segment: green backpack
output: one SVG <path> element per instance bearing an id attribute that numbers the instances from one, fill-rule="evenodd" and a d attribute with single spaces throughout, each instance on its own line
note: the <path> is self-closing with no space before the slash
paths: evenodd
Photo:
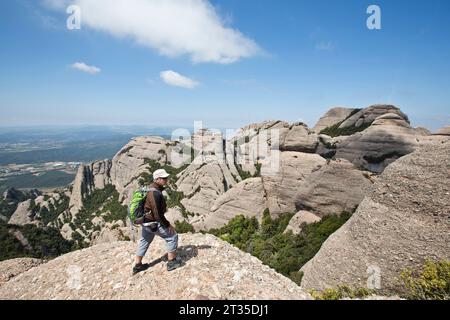
<path id="1" fill-rule="evenodd" d="M 147 193 L 156 189 L 152 188 L 148 188 L 144 187 L 137 190 L 133 193 L 132 199 L 128 207 L 128 215 L 130 220 L 132 224 L 137 225 L 143 224 L 144 222 L 144 215 L 145 217 L 144 207 L 146 199 Z"/>

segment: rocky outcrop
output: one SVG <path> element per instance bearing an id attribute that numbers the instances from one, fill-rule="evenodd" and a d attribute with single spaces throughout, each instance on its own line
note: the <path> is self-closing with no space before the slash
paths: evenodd
<path id="1" fill-rule="evenodd" d="M 314 132 L 310 130 L 306 124 L 302 123 L 295 123 L 290 127 L 288 131 L 284 130 L 280 140 L 281 142 L 280 147 L 280 151 L 293 151 L 309 153 L 315 153 L 318 145 L 318 136 Z"/>
<path id="2" fill-rule="evenodd" d="M 181 202 L 184 207 L 190 212 L 202 215 L 207 215 L 210 211 L 212 205 L 217 198 L 238 183 L 237 177 L 233 175 L 223 155 L 199 155 L 180 175 L 176 184 L 178 192 L 183 192 L 185 197 Z"/>
<path id="3" fill-rule="evenodd" d="M 446 126 L 448 127 L 444 127 L 438 130 L 435 134 L 436 135 L 450 136 L 450 126 Z"/>
<path id="4" fill-rule="evenodd" d="M 310 295 L 301 290 L 295 283 L 266 266 L 256 258 L 210 235 L 192 234 L 180 235 L 180 245 L 178 253 L 185 266 L 168 274 L 165 265 L 166 258 L 164 240 L 156 238 L 148 254 L 149 269 L 132 277 L 131 270 L 136 245 L 131 242 L 117 242 L 99 245 L 64 255 L 21 274 L 0 287 L 0 299 L 23 299 L 100 300 L 110 299 L 115 300 L 164 300 L 225 299 L 229 300 L 242 299 L 291 299 L 296 300 L 311 299 Z"/>
<path id="5" fill-rule="evenodd" d="M 213 228 L 219 228 L 227 224 L 230 220 L 239 215 L 243 215 L 246 217 L 257 217 L 259 221 L 263 216 L 264 211 L 267 207 L 267 201 L 261 178 L 250 178 L 241 182 L 217 199 L 211 209 L 211 212 L 203 219 L 193 224 L 196 230 L 209 230 Z"/>
<path id="6" fill-rule="evenodd" d="M 314 288 L 320 290 L 329 287 L 335 287 L 340 284 L 347 284 L 353 287 L 365 287 L 369 277 L 378 270 L 381 282 L 381 290 L 393 291 L 400 290 L 399 275 L 404 268 L 420 269 L 426 259 L 437 260 L 443 259 L 450 260 L 449 244 L 450 240 L 450 171 L 450 142 L 424 146 L 411 154 L 403 157 L 387 167 L 375 184 L 372 193 L 364 199 L 350 220 L 327 240 L 315 257 L 301 269 L 304 273 L 302 287 L 309 289 Z"/>
<path id="7" fill-rule="evenodd" d="M 272 121 L 263 121 L 265 122 L 251 124 L 240 129 L 233 135 L 230 140 L 232 143 L 236 142 L 240 145 L 247 140 L 247 142 L 257 135 L 264 131 L 266 131 L 275 129 L 280 130 L 285 129 L 289 129 L 290 125 L 289 123 L 282 121 L 276 121 L 270 120 Z M 248 139 L 245 138 L 248 137 Z"/>
<path id="8" fill-rule="evenodd" d="M 61 199 L 61 194 L 59 193 L 47 193 L 49 194 L 39 196 L 34 200 L 36 205 L 40 207 L 40 208 L 44 208 L 44 207 L 49 210 L 51 206 L 55 206 L 58 205 Z M 47 201 L 46 199 L 47 197 Z"/>
<path id="9" fill-rule="evenodd" d="M 242 170 L 251 174 L 251 175 L 255 175 L 257 171 L 256 165 L 261 161 L 272 155 L 271 151 L 274 150 L 279 151 L 284 140 L 289 131 L 290 126 L 287 122 L 279 121 L 266 121 L 261 123 L 249 125 L 238 130 L 235 134 L 229 141 L 234 150 L 235 157 L 234 162 L 240 166 Z"/>
<path id="10" fill-rule="evenodd" d="M 310 174 L 326 164 L 326 160 L 318 155 L 298 152 L 280 152 L 277 157 L 270 157 L 262 161 L 261 176 L 247 179 L 241 182 L 216 199 L 209 212 L 204 214 L 203 218 L 193 224 L 196 230 L 206 230 L 223 226 L 230 220 L 238 215 L 243 215 L 247 217 L 257 217 L 259 221 L 263 216 L 264 211 L 268 208 L 273 218 L 282 214 L 296 211 L 295 202 L 297 191 L 304 181 Z"/>
<path id="11" fill-rule="evenodd" d="M 10 201 L 21 201 L 23 198 L 25 196 L 23 192 L 14 188 L 7 188 L 3 193 L 3 200 Z"/>
<path id="12" fill-rule="evenodd" d="M 416 127 L 415 130 L 418 135 L 424 136 L 428 136 L 432 134 L 429 130 L 423 127 Z"/>
<path id="13" fill-rule="evenodd" d="M 72 215 L 75 215 L 83 207 L 83 199 L 96 189 L 103 189 L 107 184 L 111 184 L 112 182 L 110 173 L 112 164 L 111 160 L 104 160 L 80 165 L 72 187 L 72 192 L 69 205 Z"/>
<path id="14" fill-rule="evenodd" d="M 9 188 L 3 193 L 1 201 L 3 205 L 8 206 L 7 215 L 0 215 L 0 219 L 5 222 L 12 224 L 19 225 L 34 224 L 39 225 L 39 221 L 36 221 L 36 214 L 31 207 L 32 201 L 35 201 L 35 199 L 41 197 L 42 193 L 38 190 L 34 189 L 26 191 L 21 191 L 14 188 Z"/>
<path id="15" fill-rule="evenodd" d="M 264 188 L 267 199 L 267 205 L 271 214 L 275 216 L 286 213 L 296 212 L 295 203 L 295 197 L 298 189 L 307 176 L 321 167 L 326 164 L 326 160 L 316 154 L 311 154 L 296 152 L 281 152 L 279 156 L 279 163 L 274 167 L 275 158 L 268 158 L 262 162 L 261 174 Z"/>
<path id="16" fill-rule="evenodd" d="M 39 224 L 34 219 L 33 213 L 30 209 L 31 203 L 32 200 L 26 200 L 28 201 L 21 202 L 18 206 L 16 210 L 9 220 L 8 224 L 22 226 L 28 224 Z"/>
<path id="17" fill-rule="evenodd" d="M 345 160 L 338 160 L 336 161 L 331 161 L 306 177 L 304 181 L 298 187 L 298 191 L 295 197 L 297 210 L 306 210 L 314 213 L 321 217 L 329 215 L 339 215 L 345 211 L 350 213 L 354 211 L 366 195 L 370 193 L 373 185 L 370 173 L 358 170 L 354 165 Z"/>
<path id="18" fill-rule="evenodd" d="M 410 123 L 407 115 L 403 113 L 400 109 L 392 105 L 374 105 L 367 108 L 361 110 L 344 121 L 338 128 L 358 127 L 370 125 L 374 121 L 379 117 L 388 114 L 396 114 L 408 124 Z"/>
<path id="19" fill-rule="evenodd" d="M 188 141 L 181 141 L 185 145 L 191 147 L 195 150 L 196 157 L 188 167 L 177 176 L 176 187 L 177 191 L 183 193 L 184 197 L 181 203 L 187 211 L 203 218 L 210 212 L 212 206 L 216 199 L 233 187 L 241 180 L 239 173 L 235 165 L 235 161 L 233 151 L 230 144 L 225 143 L 221 132 L 215 132 L 205 129 L 197 131 Z"/>
<path id="20" fill-rule="evenodd" d="M 18 259 L 13 259 L 0 262 L 0 286 L 9 281 L 15 277 L 33 268 L 38 266 L 44 262 L 38 259 L 26 258 L 16 258 Z"/>
<path id="21" fill-rule="evenodd" d="M 416 149 L 422 137 L 417 131 L 410 127 L 409 123 L 406 116 L 403 117 L 397 113 L 389 113 L 376 118 L 368 129 L 348 137 L 336 145 L 336 158 L 343 158 L 348 160 L 358 167 L 374 172 L 380 173 L 391 163 L 399 158 L 412 152 Z M 372 119 L 373 112 L 366 117 L 360 119 Z"/>
<path id="22" fill-rule="evenodd" d="M 303 225 L 307 224 L 306 225 L 314 223 L 321 221 L 321 217 L 318 216 L 308 211 L 301 210 L 292 217 L 285 231 L 285 233 L 292 231 L 293 234 L 300 234 L 302 229 Z"/>
<path id="23" fill-rule="evenodd" d="M 162 165 L 169 164 L 177 168 L 183 165 L 182 160 L 171 158 L 179 152 L 171 152 L 177 149 L 178 143 L 166 140 L 160 137 L 136 137 L 121 149 L 114 157 L 112 161 L 111 172 L 111 181 L 120 195 L 120 200 L 126 202 L 128 201 L 133 191 L 139 188 L 139 177 L 144 173 L 148 173 L 148 165 L 145 163 L 146 159 L 156 161 Z"/>
<path id="24" fill-rule="evenodd" d="M 342 122 L 347 119 L 350 115 L 356 111 L 358 109 L 349 108 L 337 107 L 331 109 L 323 116 L 322 116 L 313 129 L 314 132 L 319 133 L 324 129 L 325 129 L 332 126 Z"/>
<path id="25" fill-rule="evenodd" d="M 117 241 L 131 240 L 130 227 L 126 227 L 122 220 L 115 223 L 105 223 L 102 218 L 94 218 L 92 222 L 96 225 L 102 228 L 100 231 L 94 231 L 92 235 L 92 239 L 90 243 L 92 246 L 104 243 L 109 243 Z"/>

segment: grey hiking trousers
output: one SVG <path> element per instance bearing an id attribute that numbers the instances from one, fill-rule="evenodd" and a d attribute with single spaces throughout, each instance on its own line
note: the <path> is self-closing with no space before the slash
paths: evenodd
<path id="1" fill-rule="evenodd" d="M 158 224 L 158 229 L 156 232 L 152 232 L 148 226 L 142 226 L 142 235 L 138 245 L 138 248 L 136 254 L 139 257 L 144 257 L 150 245 L 153 241 L 156 235 L 164 239 L 166 243 L 167 252 L 171 253 L 176 251 L 178 247 L 178 235 L 175 231 L 174 235 L 170 233 L 169 229 L 164 228 L 160 223 L 156 223 Z"/>

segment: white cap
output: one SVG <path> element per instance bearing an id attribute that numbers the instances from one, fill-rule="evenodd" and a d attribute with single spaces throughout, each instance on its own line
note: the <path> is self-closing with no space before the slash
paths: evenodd
<path id="1" fill-rule="evenodd" d="M 159 178 L 166 178 L 170 176 L 170 174 L 169 174 L 163 169 L 158 169 L 160 170 L 156 170 L 153 174 L 153 179 L 156 180 Z"/>

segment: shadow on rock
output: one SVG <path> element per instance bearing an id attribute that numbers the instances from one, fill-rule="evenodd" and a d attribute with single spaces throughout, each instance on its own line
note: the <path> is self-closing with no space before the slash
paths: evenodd
<path id="1" fill-rule="evenodd" d="M 190 259 L 197 257 L 199 250 L 206 250 L 211 248 L 211 246 L 207 245 L 188 245 L 186 246 L 182 246 L 177 249 L 177 259 L 181 259 L 183 263 L 183 265 L 187 263 Z M 162 262 L 167 262 L 168 258 L 167 254 L 166 254 L 161 257 L 145 265 L 146 269 L 146 270 Z"/>

